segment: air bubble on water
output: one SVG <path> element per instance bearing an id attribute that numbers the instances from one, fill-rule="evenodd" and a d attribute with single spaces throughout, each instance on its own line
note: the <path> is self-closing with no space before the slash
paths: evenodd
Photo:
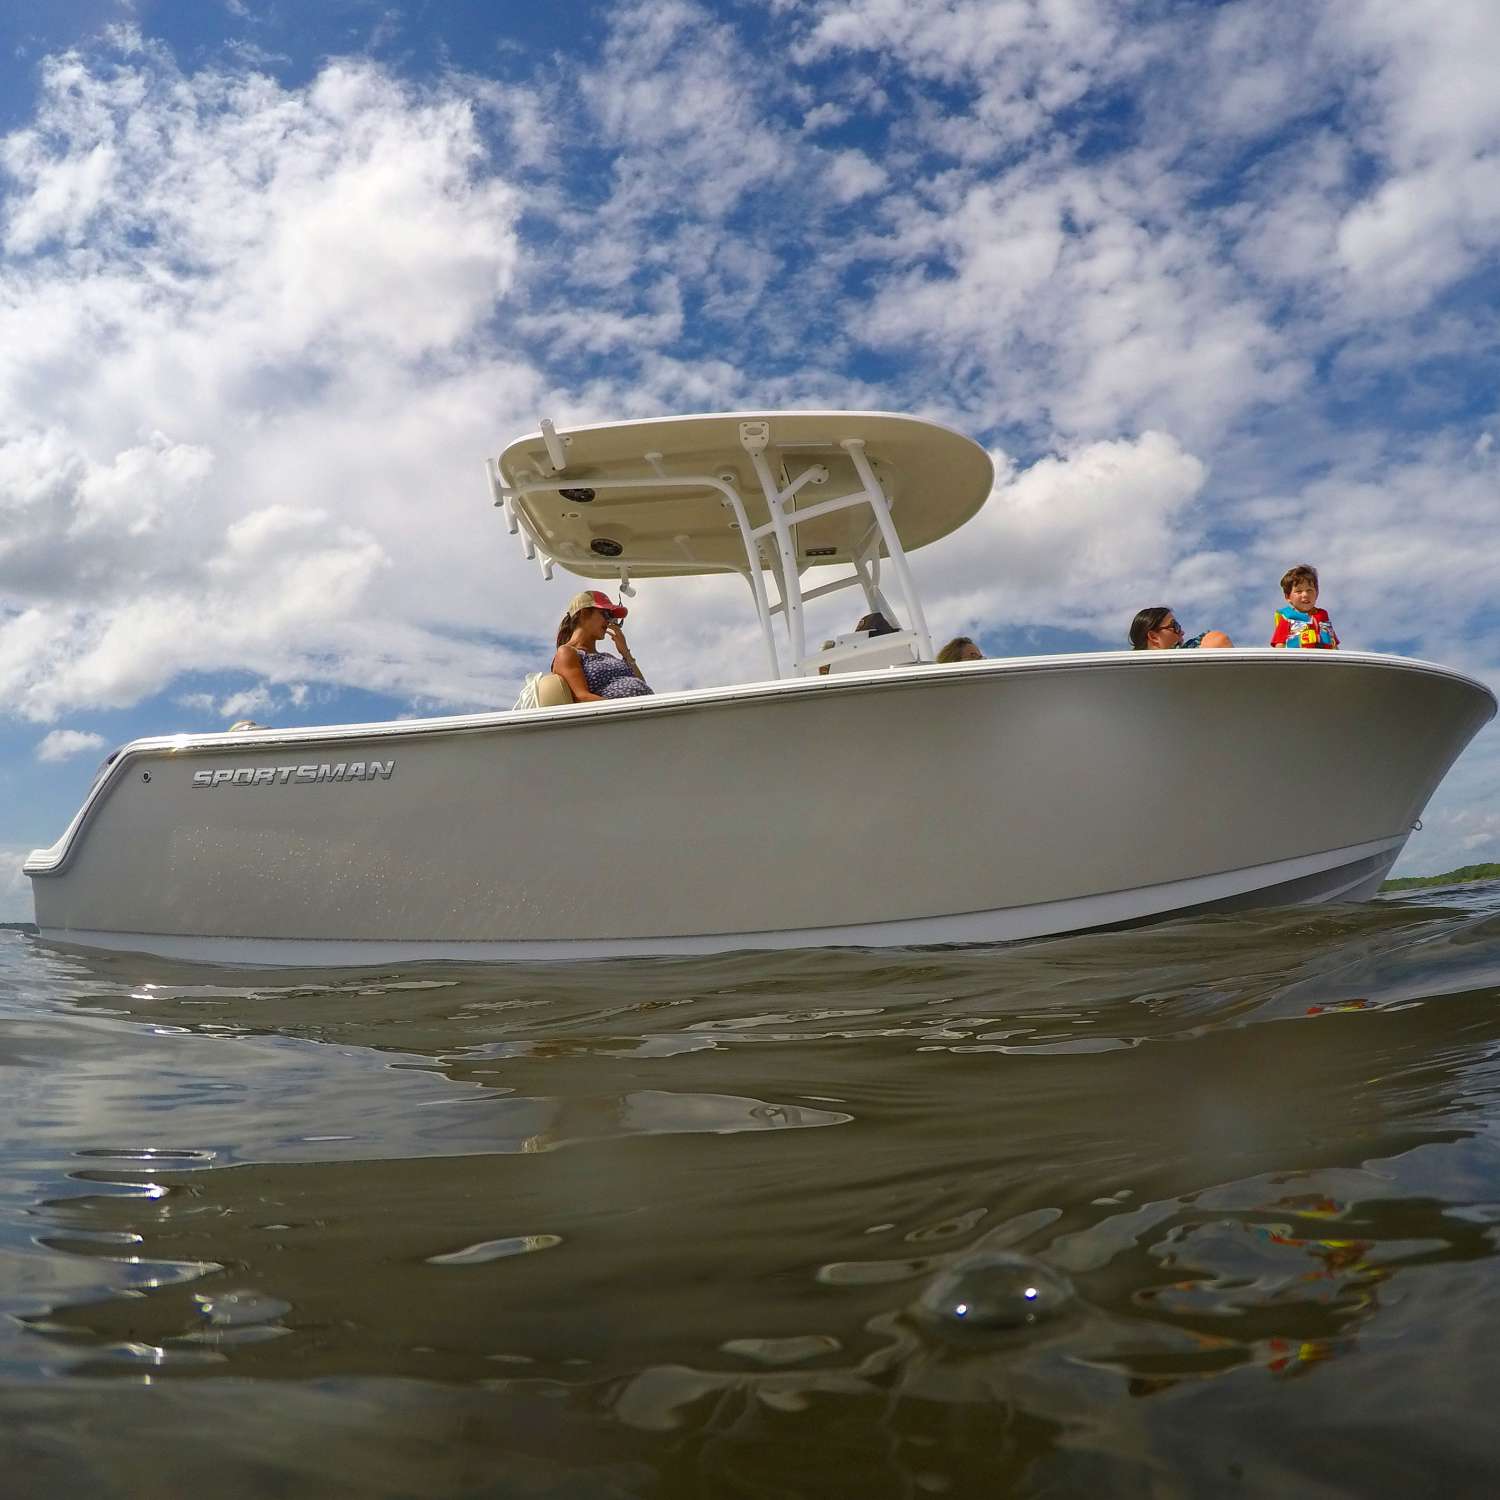
<path id="1" fill-rule="evenodd" d="M 911 1308 L 916 1321 L 938 1331 L 960 1331 L 970 1329 L 1006 1330 L 1030 1327 L 1059 1315 L 1071 1305 L 1076 1297 L 1071 1282 L 1061 1273 L 1029 1257 L 1008 1251 L 981 1251 L 960 1259 L 932 1278 Z"/>

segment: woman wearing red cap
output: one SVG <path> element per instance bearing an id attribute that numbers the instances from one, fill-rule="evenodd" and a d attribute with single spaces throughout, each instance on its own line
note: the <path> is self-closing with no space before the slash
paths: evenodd
<path id="1" fill-rule="evenodd" d="M 623 634 L 622 623 L 627 613 L 625 606 L 614 603 L 601 591 L 585 591 L 573 597 L 559 627 L 552 670 L 567 682 L 576 701 L 585 702 L 650 694 Z M 598 651 L 598 643 L 608 634 L 620 653 L 617 657 Z"/>

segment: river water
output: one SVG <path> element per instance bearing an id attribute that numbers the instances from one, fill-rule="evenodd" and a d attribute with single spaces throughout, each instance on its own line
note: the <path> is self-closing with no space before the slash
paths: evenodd
<path id="1" fill-rule="evenodd" d="M 543 967 L 429 967 L 291 974 L 82 957 L 0 933 L 0 1300 L 0 1490 L 11 1496 L 415 1497 L 1479 1495 L 1500 1491 L 1500 1276 L 1500 884 L 1347 907 L 1201 918 L 1146 929 L 990 950 L 832 951 Z"/>

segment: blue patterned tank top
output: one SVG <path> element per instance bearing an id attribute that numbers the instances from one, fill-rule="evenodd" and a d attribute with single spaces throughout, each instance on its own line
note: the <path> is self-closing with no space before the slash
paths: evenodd
<path id="1" fill-rule="evenodd" d="M 652 694 L 652 690 L 631 669 L 622 659 L 606 653 L 575 648 L 578 652 L 582 668 L 589 691 L 602 697 L 611 699 Z"/>

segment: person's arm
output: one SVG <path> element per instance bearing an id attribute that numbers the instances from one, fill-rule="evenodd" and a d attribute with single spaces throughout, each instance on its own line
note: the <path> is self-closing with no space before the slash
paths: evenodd
<path id="1" fill-rule="evenodd" d="M 1291 633 L 1291 623 L 1279 609 L 1274 616 L 1275 623 L 1272 637 L 1269 644 L 1273 647 L 1284 646 L 1290 637 Z"/>
<path id="2" fill-rule="evenodd" d="M 1330 639 L 1330 649 L 1339 649 L 1340 643 L 1336 631 L 1332 625 L 1331 621 L 1325 613 L 1324 618 L 1324 622 L 1327 626 L 1328 632 Z"/>
<path id="3" fill-rule="evenodd" d="M 635 660 L 624 635 L 623 628 L 619 623 L 615 622 L 608 627 L 608 632 L 622 659 L 637 678 L 644 682 L 644 676 Z"/>
<path id="4" fill-rule="evenodd" d="M 589 690 L 577 651 L 565 644 L 557 649 L 551 669 L 567 683 L 576 702 L 603 701 L 600 695 L 593 693 Z"/>

